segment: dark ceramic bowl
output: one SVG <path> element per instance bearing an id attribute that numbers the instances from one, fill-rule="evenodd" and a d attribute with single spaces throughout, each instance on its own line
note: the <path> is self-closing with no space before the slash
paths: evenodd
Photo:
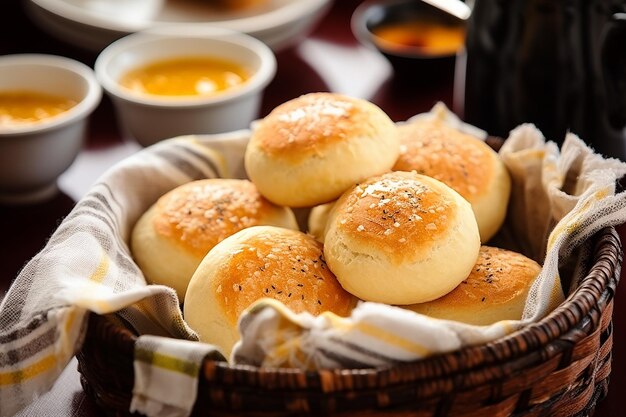
<path id="1" fill-rule="evenodd" d="M 375 49 L 387 58 L 396 71 L 402 72 L 419 69 L 436 73 L 439 68 L 453 66 L 456 55 L 464 46 L 466 22 L 420 0 L 369 0 L 362 3 L 354 12 L 351 22 L 352 31 L 357 39 L 365 46 Z"/>

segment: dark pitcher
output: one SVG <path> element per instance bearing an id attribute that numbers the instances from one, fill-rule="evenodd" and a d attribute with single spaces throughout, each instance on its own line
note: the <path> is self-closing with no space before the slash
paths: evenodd
<path id="1" fill-rule="evenodd" d="M 476 0 L 468 26 L 465 58 L 458 61 L 461 82 L 456 85 L 458 97 L 454 108 L 468 122 L 487 130 L 490 134 L 506 137 L 511 129 L 524 122 L 531 122 L 537 125 L 548 139 L 561 143 L 567 131 L 574 132 L 602 154 L 626 159 L 626 13 L 626 2 L 614 0 Z"/>

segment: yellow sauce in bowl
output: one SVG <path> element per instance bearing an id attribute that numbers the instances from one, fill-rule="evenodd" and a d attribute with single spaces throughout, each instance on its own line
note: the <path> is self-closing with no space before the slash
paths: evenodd
<path id="1" fill-rule="evenodd" d="M 374 40 L 380 47 L 390 50 L 395 50 L 399 52 L 409 52 L 413 51 L 423 53 L 435 55 L 448 55 L 456 53 L 464 43 L 465 37 L 465 29 L 463 25 L 446 25 L 430 22 L 424 19 L 414 19 L 406 21 L 384 24 L 373 29 Z"/>
<path id="2" fill-rule="evenodd" d="M 158 61 L 132 70 L 123 75 L 119 81 L 122 86 L 138 93 L 162 96 L 176 96 L 180 97 L 191 96 L 212 96 L 245 83 L 250 77 L 250 72 L 245 68 L 235 63 L 219 59 L 206 57 L 185 57 L 170 60 Z"/>
<path id="3" fill-rule="evenodd" d="M 76 101 L 63 97 L 30 91 L 4 91 L 0 93 L 0 128 L 5 127 L 12 127 L 30 124 L 54 117 L 68 110 L 76 105 Z"/>

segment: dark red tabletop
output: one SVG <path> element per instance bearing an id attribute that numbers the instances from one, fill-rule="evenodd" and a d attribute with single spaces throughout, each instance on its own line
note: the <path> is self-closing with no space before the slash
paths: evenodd
<path id="1" fill-rule="evenodd" d="M 350 29 L 350 16 L 361 0 L 336 0 L 330 12 L 312 33 L 290 48 L 277 53 L 278 69 L 276 77 L 266 90 L 261 115 L 266 114 L 277 105 L 300 94 L 316 91 L 334 91 L 369 99 L 386 111 L 394 121 L 399 121 L 429 109 L 438 101 L 442 101 L 452 108 L 454 65 L 452 61 L 438 68 L 435 75 L 426 69 L 395 73 L 385 59 L 377 53 L 362 46 L 356 41 Z M 41 248 L 59 223 L 103 171 L 139 148 L 132 140 L 122 137 L 117 125 L 110 101 L 105 97 L 93 115 L 86 143 L 75 163 L 59 180 L 60 193 L 52 199 L 35 205 L 25 206 L 0 206 L 0 297 L 4 294 L 23 265 Z M 0 15 L 0 54 L 27 53 L 43 53 L 67 56 L 93 66 L 97 54 L 77 48 L 54 38 L 34 25 L 24 11 L 24 3 L 16 0 L 4 1 Z M 20 412 L 19 416 L 96 416 L 100 414 L 95 405 L 81 390 L 75 359 L 68 366 L 51 391 Z M 596 417 L 613 417 L 626 415 L 620 396 L 626 391 L 626 286 L 623 282 L 618 288 L 615 301 L 613 366 L 609 395 L 596 410 Z M 626 227 L 619 227 L 620 235 L 626 237 Z"/>

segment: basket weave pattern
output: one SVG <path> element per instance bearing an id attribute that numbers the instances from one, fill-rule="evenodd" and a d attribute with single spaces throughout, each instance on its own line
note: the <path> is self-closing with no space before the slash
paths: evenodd
<path id="1" fill-rule="evenodd" d="M 494 342 L 383 369 L 303 371 L 291 369 L 264 369 L 248 366 L 233 366 L 223 362 L 205 361 L 194 412 L 195 416 L 227 416 L 231 415 L 264 416 L 335 414 L 345 416 L 361 416 L 365 415 L 424 416 L 585 416 L 593 414 L 596 403 L 606 395 L 611 367 L 613 297 L 619 279 L 622 260 L 621 242 L 614 228 L 605 228 L 597 234 L 592 267 L 578 289 L 558 308 L 542 321 Z M 114 415 L 128 415 L 133 385 L 133 349 L 136 338 L 130 331 L 102 316 L 91 315 L 86 339 L 78 358 L 83 386 L 99 405 Z"/>

